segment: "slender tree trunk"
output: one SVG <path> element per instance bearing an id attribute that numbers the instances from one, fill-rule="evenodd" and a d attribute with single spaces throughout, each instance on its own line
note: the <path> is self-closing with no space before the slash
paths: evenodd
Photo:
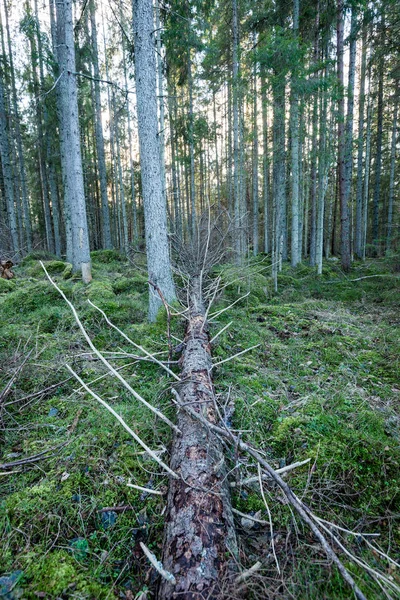
<path id="1" fill-rule="evenodd" d="M 57 21 L 58 61 L 61 77 L 59 82 L 60 116 L 61 160 L 63 174 L 65 207 L 68 207 L 67 217 L 67 227 L 70 231 L 69 237 L 70 244 L 67 248 L 67 260 L 72 263 L 74 271 L 81 270 L 83 282 L 88 283 L 92 279 L 89 241 L 84 190 L 78 110 L 74 38 L 71 0 L 56 0 Z"/>
<path id="2" fill-rule="evenodd" d="M 126 105 L 127 117 L 128 133 L 129 155 L 130 176 L 131 194 L 133 225 L 133 247 L 136 248 L 139 241 L 139 229 L 136 198 L 135 187 L 135 176 L 133 156 L 132 131 L 131 118 L 130 106 L 127 75 L 125 46 L 122 42 L 123 52 L 124 81 L 126 96 Z"/>
<path id="3" fill-rule="evenodd" d="M 345 135 L 345 154 L 344 158 L 345 164 L 345 188 L 344 192 L 345 198 L 345 205 L 350 206 L 352 184 L 353 162 L 353 126 L 354 104 L 354 93 L 355 73 L 356 53 L 357 17 L 356 10 L 352 7 L 351 20 L 349 60 L 349 66 L 347 102 L 347 115 Z M 348 243 L 351 245 L 350 238 Z"/>
<path id="4" fill-rule="evenodd" d="M 95 131 L 99 178 L 100 180 L 100 188 L 102 219 L 102 232 L 103 246 L 106 250 L 112 248 L 111 230 L 107 189 L 107 179 L 104 144 L 102 121 L 102 109 L 101 105 L 100 76 L 98 53 L 97 34 L 96 17 L 95 0 L 91 0 L 90 5 L 91 36 L 92 48 L 92 57 L 94 73 L 95 121 Z"/>
<path id="5" fill-rule="evenodd" d="M 291 137 L 291 159 L 292 181 L 292 208 L 291 212 L 292 216 L 291 239 L 291 264 L 294 268 L 301 260 L 301 246 L 299 243 L 299 105 L 297 87 L 297 68 L 292 72 L 291 87 L 290 125 Z M 299 14 L 299 0 L 294 0 L 293 5 L 293 34 L 296 46 L 298 46 Z"/>
<path id="6" fill-rule="evenodd" d="M 327 94 L 324 88 L 322 92 L 320 118 L 321 118 L 320 133 L 319 168 L 318 194 L 317 209 L 316 245 L 316 257 L 317 273 L 322 275 L 322 265 L 324 241 L 324 224 L 325 198 L 328 181 L 328 163 L 326 134 L 327 130 Z M 327 77 L 327 73 L 325 73 L 325 80 Z"/>
<path id="7" fill-rule="evenodd" d="M 364 119 L 365 97 L 366 60 L 367 52 L 367 27 L 365 22 L 363 26 L 362 40 L 361 69 L 359 91 L 359 109 L 358 132 L 358 137 L 357 144 L 358 148 L 357 157 L 357 176 L 356 199 L 355 242 L 355 254 L 358 258 L 362 258 L 362 215 L 363 199 L 362 195 L 363 191 L 363 159 L 364 137 Z"/>
<path id="8" fill-rule="evenodd" d="M 343 64 L 344 10 L 343 0 L 338 0 L 337 5 L 337 73 L 339 89 L 338 110 L 338 166 L 339 188 L 340 207 L 341 223 L 341 264 L 344 271 L 346 272 L 350 270 L 350 235 L 349 210 L 346 193 L 346 174 L 345 151 L 345 134 L 344 111 L 344 83 Z"/>
<path id="9" fill-rule="evenodd" d="M 146 246 L 149 278 L 151 282 L 158 286 L 167 302 L 171 302 L 176 298 L 170 263 L 167 231 L 166 201 L 162 191 L 162 172 L 160 162 L 160 152 L 157 117 L 156 67 L 155 56 L 153 14 L 152 0 L 133 0 L 135 55 L 135 67 L 139 139 L 145 224 Z M 154 321 L 161 305 L 161 300 L 156 292 L 152 291 L 149 298 L 149 319 Z"/>
<path id="10" fill-rule="evenodd" d="M 188 75 L 189 97 L 189 144 L 190 166 L 190 194 L 191 216 L 191 236 L 194 237 L 196 229 L 196 223 L 197 219 L 196 214 L 196 199 L 195 176 L 194 138 L 194 124 L 193 101 L 193 88 L 192 65 L 190 50 L 189 47 L 188 54 Z"/>
<path id="11" fill-rule="evenodd" d="M 216 95 L 213 91 L 213 108 L 214 130 L 214 134 L 215 156 L 215 167 L 217 186 L 217 202 L 218 210 L 222 209 L 221 208 L 221 188 L 220 171 L 219 163 L 218 140 L 218 136 L 217 132 L 218 126 L 217 122 L 216 99 Z"/>
<path id="12" fill-rule="evenodd" d="M 258 123 L 257 88 L 257 64 L 254 60 L 253 81 L 254 88 L 253 93 L 253 184 L 252 188 L 253 204 L 253 252 L 254 256 L 258 256 L 259 236 L 259 200 L 258 196 L 259 192 L 258 185 Z M 254 47 L 256 47 L 257 38 L 255 34 L 254 37 Z"/>
<path id="13" fill-rule="evenodd" d="M 389 253 L 391 248 L 393 220 L 393 207 L 394 195 L 395 173 L 396 153 L 397 131 L 398 106 L 399 98 L 399 84 L 397 80 L 395 92 L 394 93 L 394 106 L 392 132 L 390 162 L 389 192 L 388 199 L 387 235 L 386 242 L 386 253 Z"/>
<path id="14" fill-rule="evenodd" d="M 265 73 L 262 71 L 261 80 L 261 91 L 262 113 L 263 141 L 263 196 L 264 218 L 264 252 L 269 254 L 270 247 L 269 224 L 269 162 L 268 139 L 268 128 L 267 105 L 267 99 L 266 86 Z"/>
<path id="15" fill-rule="evenodd" d="M 378 250 L 379 224 L 379 209 L 381 185 L 382 157 L 383 127 L 383 97 L 384 75 L 384 58 L 381 49 L 381 55 L 378 62 L 378 92 L 377 115 L 377 132 L 376 143 L 375 178 L 373 202 L 372 240 L 376 253 Z M 381 38 L 383 42 L 383 32 L 384 28 L 383 23 L 381 24 L 382 32 Z"/>
<path id="16" fill-rule="evenodd" d="M 273 230 L 272 272 L 275 292 L 277 289 L 277 275 L 281 265 L 283 238 L 284 238 L 283 229 L 285 190 L 285 84 L 284 80 L 276 83 L 273 89 Z"/>
<path id="17" fill-rule="evenodd" d="M 9 24 L 9 20 L 7 0 L 4 0 L 4 8 L 8 47 L 8 53 L 9 57 L 11 81 L 12 99 L 15 127 L 15 134 L 17 146 L 19 173 L 21 185 L 21 193 L 23 213 L 23 223 L 24 229 L 26 246 L 29 253 L 32 249 L 32 233 L 30 212 L 26 181 L 26 175 L 25 162 L 23 150 L 20 123 L 15 77 L 13 53 Z"/>
<path id="18" fill-rule="evenodd" d="M 368 212 L 369 190 L 370 177 L 371 155 L 371 140 L 372 128 L 373 106 L 373 99 L 368 93 L 367 121 L 366 132 L 365 170 L 363 196 L 362 233 L 362 259 L 365 260 L 366 256 L 367 229 L 368 219 Z"/>
<path id="19" fill-rule="evenodd" d="M 175 91 L 170 81 L 168 81 L 168 112 L 170 135 L 171 157 L 172 185 L 174 212 L 174 216 L 175 232 L 179 239 L 182 237 L 182 228 L 181 223 L 182 216 L 180 213 L 180 191 L 178 185 L 178 177 L 176 159 L 176 146 L 174 122 L 174 109 Z"/>
<path id="20" fill-rule="evenodd" d="M 9 116 L 6 112 L 5 105 L 4 82 L 3 78 L 4 76 L 3 69 L 1 69 L 0 76 L 0 151 L 2 171 L 3 176 L 4 192 L 7 207 L 8 221 L 10 232 L 11 249 L 16 255 L 19 250 L 19 244 L 17 224 L 14 201 L 14 191 L 12 169 L 10 159 L 10 149 L 8 123 Z"/>
<path id="21" fill-rule="evenodd" d="M 240 178 L 239 118 L 239 60 L 238 56 L 239 48 L 238 16 L 237 11 L 237 0 L 232 0 L 232 66 L 233 70 L 232 93 L 233 100 L 232 104 L 233 122 L 233 169 L 234 173 L 233 192 L 234 218 L 235 231 L 234 236 L 234 245 L 237 261 L 241 263 L 242 257 L 242 247 L 243 223 L 241 217 Z"/>

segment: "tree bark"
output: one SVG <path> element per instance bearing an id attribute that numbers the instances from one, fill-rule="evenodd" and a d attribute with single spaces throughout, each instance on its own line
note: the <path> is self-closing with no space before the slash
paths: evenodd
<path id="1" fill-rule="evenodd" d="M 388 202 L 387 232 L 386 245 L 386 253 L 389 253 L 391 248 L 393 220 L 393 206 L 394 196 L 395 174 L 396 151 L 397 129 L 398 106 L 399 98 L 399 84 L 397 80 L 396 88 L 394 94 L 394 106 L 392 130 L 390 165 L 389 187 Z"/>
<path id="2" fill-rule="evenodd" d="M 101 104 L 100 75 L 98 55 L 97 32 L 96 22 L 95 1 L 91 0 L 90 7 L 91 34 L 92 48 L 92 57 L 94 73 L 95 109 L 95 127 L 96 145 L 100 187 L 102 219 L 102 232 L 103 246 L 106 250 L 112 248 L 110 220 L 107 187 L 107 181 L 105 155 L 103 131 L 101 114 L 102 110 Z"/>
<path id="3" fill-rule="evenodd" d="M 367 27 L 365 22 L 363 26 L 362 41 L 361 66 L 359 90 L 359 108 L 358 131 L 358 138 L 357 143 L 358 147 L 357 158 L 357 176 L 356 199 L 355 241 L 355 254 L 358 258 L 362 258 L 362 231 L 363 181 L 363 159 L 364 137 L 364 119 L 365 97 L 366 64 L 367 48 Z"/>
<path id="4" fill-rule="evenodd" d="M 382 42 L 378 64 L 378 92 L 377 115 L 376 155 L 375 168 L 375 177 L 373 203 L 372 239 L 376 252 L 378 248 L 379 224 L 379 207 L 381 184 L 382 160 L 383 126 L 383 97 L 384 75 L 384 58 L 383 54 L 384 40 L 384 26 L 383 17 L 380 25 L 381 31 L 381 35 L 379 36 Z"/>
<path id="5" fill-rule="evenodd" d="M 7 0 L 4 0 L 4 8 L 7 37 L 11 79 L 12 101 L 15 124 L 15 133 L 17 146 L 20 179 L 21 185 L 21 193 L 23 212 L 23 221 L 25 233 L 25 239 L 28 252 L 32 251 L 32 230 L 28 196 L 26 184 L 26 177 L 25 162 L 23 150 L 17 96 L 12 45 L 9 23 Z"/>
<path id="6" fill-rule="evenodd" d="M 167 229 L 166 204 L 165 197 L 162 192 L 162 182 L 157 114 L 155 47 L 152 0 L 133 0 L 134 31 L 135 47 L 135 67 L 138 121 L 139 140 L 145 224 L 146 247 L 148 267 L 148 273 L 150 281 L 159 287 L 167 302 L 173 301 L 176 297 L 170 262 Z M 149 297 L 149 320 L 154 321 L 161 306 L 161 298 L 152 290 Z"/>
<path id="7" fill-rule="evenodd" d="M 346 192 L 346 174 L 345 151 L 345 134 L 344 111 L 344 79 L 343 66 L 344 10 L 343 0 L 338 0 L 337 5 L 337 73 L 339 89 L 338 108 L 338 166 L 339 188 L 340 207 L 341 223 L 341 241 L 340 245 L 341 251 L 341 264 L 344 271 L 346 272 L 350 270 L 350 235 L 349 210 Z"/>
<path id="8" fill-rule="evenodd" d="M 72 265 L 75 272 L 81 269 L 83 282 L 88 283 L 92 280 L 89 240 L 85 201 L 79 125 L 76 76 L 74 38 L 71 0 L 56 0 L 58 65 L 60 70 L 59 110 L 60 120 L 61 156 L 67 224 L 69 231 L 67 253 L 67 259 Z"/>
<path id="9" fill-rule="evenodd" d="M 297 68 L 292 72 L 291 87 L 290 123 L 291 141 L 291 155 L 292 187 L 291 209 L 292 216 L 291 243 L 291 264 L 294 268 L 301 260 L 301 246 L 299 243 L 299 104 L 297 88 Z M 293 7 L 293 32 L 296 46 L 298 46 L 299 14 L 299 0 L 294 0 Z"/>
<path id="10" fill-rule="evenodd" d="M 163 560 L 164 568 L 176 577 L 176 586 L 165 580 L 161 581 L 158 598 L 162 600 L 177 598 L 184 600 L 214 599 L 219 598 L 224 586 L 228 583 L 231 558 L 238 553 L 223 450 L 220 440 L 200 422 L 181 409 L 178 413 L 178 426 L 182 434 L 175 437 L 172 445 L 170 466 L 181 477 L 170 481 L 167 505 L 167 514 Z M 210 373 L 211 364 L 210 342 L 199 278 L 194 278 L 191 285 L 189 317 L 184 342 L 185 348 L 181 359 L 183 384 L 179 389 L 179 404 L 190 404 L 191 408 L 214 424 L 218 422 L 215 393 Z"/>
<path id="11" fill-rule="evenodd" d="M 19 243 L 16 217 L 14 201 L 14 190 L 12 172 L 10 157 L 9 131 L 8 124 L 8 115 L 6 114 L 4 92 L 3 71 L 0 74 L 0 151 L 4 188 L 4 195 L 5 195 L 10 233 L 11 249 L 16 254 L 19 250 Z"/>
<path id="12" fill-rule="evenodd" d="M 253 78 L 253 83 L 254 87 L 253 92 L 253 183 L 252 188 L 253 210 L 253 255 L 258 256 L 259 238 L 259 200 L 258 196 L 259 192 L 258 179 L 258 116 L 257 93 L 257 63 L 254 59 Z M 254 34 L 254 48 L 256 48 L 257 37 Z"/>

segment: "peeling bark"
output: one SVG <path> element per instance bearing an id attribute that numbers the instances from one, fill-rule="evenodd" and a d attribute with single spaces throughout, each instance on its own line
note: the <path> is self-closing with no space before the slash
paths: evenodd
<path id="1" fill-rule="evenodd" d="M 159 600 L 174 598 L 185 600 L 213 599 L 221 596 L 222 588 L 228 581 L 233 557 L 237 552 L 236 540 L 223 450 L 220 440 L 200 422 L 182 410 L 178 412 L 178 427 L 184 433 L 174 438 L 171 455 L 171 467 L 181 478 L 170 482 L 167 506 L 167 519 L 164 544 L 163 565 L 176 579 L 176 586 L 162 579 L 158 596 Z M 183 384 L 179 387 L 179 403 L 188 405 L 214 424 L 218 421 L 215 405 L 215 395 L 210 373 L 211 363 L 210 341 L 199 279 L 194 279 L 192 286 L 190 314 L 184 341 L 185 347 L 181 360 Z"/>

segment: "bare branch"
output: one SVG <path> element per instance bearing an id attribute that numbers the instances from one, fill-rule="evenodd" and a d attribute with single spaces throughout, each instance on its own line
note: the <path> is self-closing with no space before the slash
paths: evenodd
<path id="1" fill-rule="evenodd" d="M 105 358 L 93 344 L 86 330 L 81 322 L 74 306 L 67 298 L 64 293 L 50 277 L 42 261 L 40 261 L 42 267 L 45 272 L 47 277 L 51 283 L 63 298 L 70 308 L 81 331 L 91 349 L 112 374 L 115 376 L 130 393 L 150 410 L 177 432 L 180 433 L 178 428 L 161 412 L 150 404 L 135 391 L 119 373 Z"/>
<path id="2" fill-rule="evenodd" d="M 157 571 L 161 576 L 169 582 L 175 585 L 176 581 L 175 577 L 171 573 L 164 569 L 162 564 L 148 548 L 143 542 L 140 542 L 140 545 L 144 553 L 152 565 Z"/>
<path id="3" fill-rule="evenodd" d="M 179 476 L 164 463 L 141 439 L 126 423 L 122 417 L 106 402 L 85 384 L 85 383 L 73 370 L 69 365 L 66 365 L 68 369 L 71 373 L 77 380 L 80 384 L 87 392 L 110 412 L 121 424 L 132 437 L 138 442 L 151 458 L 155 461 L 174 478 L 179 478 Z"/>
<path id="4" fill-rule="evenodd" d="M 122 331 L 115 325 L 111 322 L 103 310 L 101 309 L 88 299 L 88 303 L 101 313 L 108 324 L 114 329 L 125 339 L 131 344 L 142 352 L 155 363 L 165 370 L 169 375 L 173 376 L 176 381 L 182 381 L 171 369 L 156 358 L 144 348 L 140 345 L 137 344 L 132 340 Z"/>

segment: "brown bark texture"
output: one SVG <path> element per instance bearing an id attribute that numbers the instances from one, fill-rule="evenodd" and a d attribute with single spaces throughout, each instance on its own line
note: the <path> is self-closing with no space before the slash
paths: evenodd
<path id="1" fill-rule="evenodd" d="M 238 553 L 223 450 L 220 440 L 202 423 L 183 410 L 178 410 L 178 426 L 182 434 L 176 435 L 173 441 L 170 466 L 181 477 L 170 482 L 167 505 L 167 516 L 165 533 L 163 561 L 164 568 L 175 576 L 176 585 L 163 579 L 160 584 L 158 600 L 174 598 L 185 600 L 216 599 L 221 597 L 233 571 L 234 557 Z M 178 386 L 179 402 L 190 407 L 214 424 L 218 423 L 215 394 L 211 376 L 211 363 L 210 341 L 199 279 L 193 279 L 189 316 L 184 342 L 184 348 L 181 360 L 181 375 L 183 383 Z"/>

